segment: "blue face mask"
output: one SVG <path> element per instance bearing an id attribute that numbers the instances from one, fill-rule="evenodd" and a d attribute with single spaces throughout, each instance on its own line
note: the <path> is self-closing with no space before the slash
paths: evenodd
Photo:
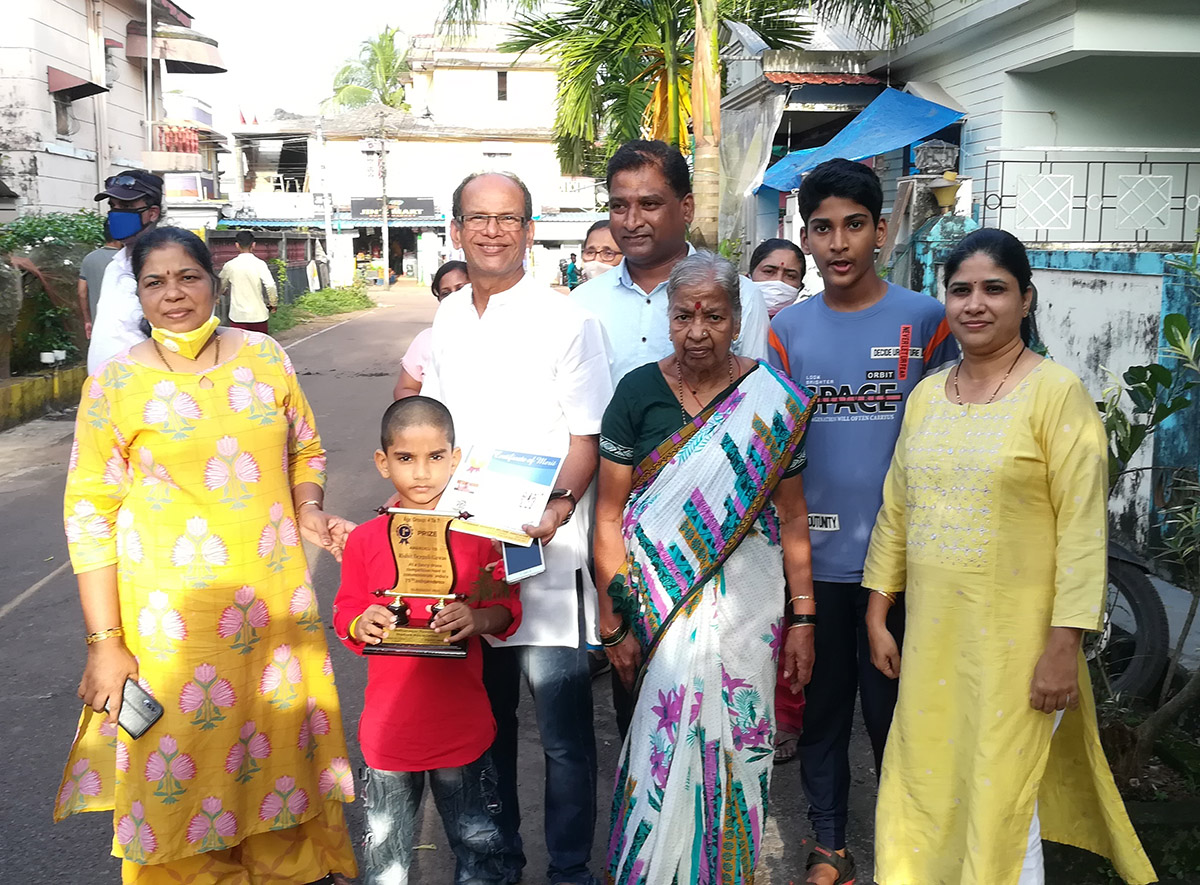
<path id="1" fill-rule="evenodd" d="M 107 220 L 110 233 L 114 240 L 124 240 L 141 232 L 145 226 L 142 221 L 142 212 L 147 210 L 110 210 L 107 214 Z"/>

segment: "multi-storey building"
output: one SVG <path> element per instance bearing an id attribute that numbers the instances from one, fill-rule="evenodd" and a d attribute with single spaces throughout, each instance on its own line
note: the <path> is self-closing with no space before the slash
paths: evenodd
<path id="1" fill-rule="evenodd" d="M 5 13 L 0 35 L 0 221 L 28 212 L 73 211 L 89 206 L 106 177 L 126 168 L 147 168 L 168 175 L 167 189 L 190 186 L 216 193 L 216 154 L 221 140 L 189 110 L 178 120 L 164 113 L 162 81 L 165 73 L 216 73 L 224 71 L 216 42 L 192 29 L 191 15 L 169 0 L 29 0 Z M 152 39 L 147 41 L 147 8 L 152 14 Z M 174 174 L 187 176 L 176 182 Z"/>

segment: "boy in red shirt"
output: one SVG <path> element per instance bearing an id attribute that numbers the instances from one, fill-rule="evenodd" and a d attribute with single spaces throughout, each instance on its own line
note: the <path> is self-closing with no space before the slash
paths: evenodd
<path id="1" fill-rule="evenodd" d="M 477 585 L 495 585 L 496 554 L 490 540 L 450 531 L 449 548 L 457 576 L 453 591 L 472 598 L 446 606 L 430 624 L 451 641 L 469 639 L 466 659 L 371 655 L 359 739 L 367 767 L 364 786 L 367 827 L 364 882 L 368 885 L 402 885 L 408 881 L 416 817 L 426 775 L 457 861 L 455 883 L 503 883 L 499 850 L 501 837 L 494 817 L 499 811 L 495 771 L 488 751 L 497 730 L 483 682 L 478 634 L 507 638 L 519 625 L 521 611 L 515 588 L 481 602 Z M 435 510 L 462 453 L 455 446 L 451 413 L 437 400 L 416 396 L 394 402 L 382 418 L 381 449 L 375 453 L 376 467 L 395 486 L 397 508 Z M 358 527 L 349 536 L 342 560 L 342 581 L 335 600 L 333 626 L 340 639 L 357 654 L 386 637 L 397 619 L 371 592 L 394 584 L 396 571 L 385 514 Z M 410 599 L 415 620 L 424 620 L 430 600 Z"/>

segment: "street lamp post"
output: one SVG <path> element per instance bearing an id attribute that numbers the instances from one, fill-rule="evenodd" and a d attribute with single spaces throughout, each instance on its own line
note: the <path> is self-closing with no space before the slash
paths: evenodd
<path id="1" fill-rule="evenodd" d="M 386 291 L 390 284 L 390 262 L 388 216 L 388 202 L 386 172 L 387 133 L 385 119 L 385 111 L 380 110 L 380 177 L 382 197 L 381 201 L 382 247 L 383 269 L 383 285 Z"/>

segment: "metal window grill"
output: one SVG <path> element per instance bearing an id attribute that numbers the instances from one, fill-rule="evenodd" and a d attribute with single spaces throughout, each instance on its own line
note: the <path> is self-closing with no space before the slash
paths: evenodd
<path id="1" fill-rule="evenodd" d="M 1048 154 L 1037 160 L 990 159 L 986 161 L 981 221 L 984 226 L 1001 227 L 1030 242 L 1184 242 L 1192 240 L 1200 223 L 1200 161 L 1156 160 L 1150 152 L 1121 159 L 1049 159 Z"/>

